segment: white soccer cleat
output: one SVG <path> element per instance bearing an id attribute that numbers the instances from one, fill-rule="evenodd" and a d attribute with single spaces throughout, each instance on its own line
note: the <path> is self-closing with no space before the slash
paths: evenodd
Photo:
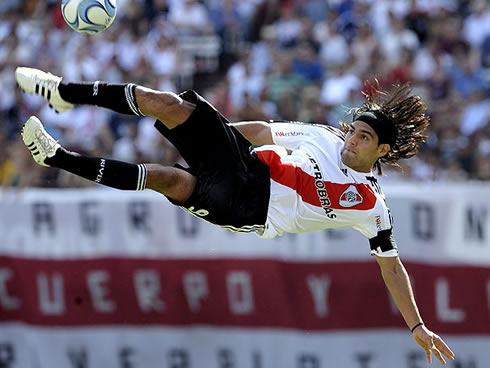
<path id="1" fill-rule="evenodd" d="M 48 101 L 50 106 L 57 112 L 64 112 L 74 107 L 74 105 L 62 99 L 58 90 L 59 83 L 61 82 L 62 78 L 49 73 L 47 73 L 37 69 L 24 67 L 17 67 L 15 71 L 15 76 L 18 86 L 26 93 L 39 95 L 43 97 Z"/>
<path id="2" fill-rule="evenodd" d="M 31 116 L 24 125 L 21 131 L 21 135 L 24 143 L 30 151 L 37 164 L 48 167 L 51 165 L 46 164 L 45 160 L 54 156 L 57 150 L 61 145 L 52 137 L 47 133 L 39 119 L 35 116 Z"/>

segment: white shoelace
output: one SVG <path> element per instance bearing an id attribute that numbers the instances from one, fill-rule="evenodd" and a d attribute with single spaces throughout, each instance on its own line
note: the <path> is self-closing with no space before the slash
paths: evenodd
<path id="1" fill-rule="evenodd" d="M 44 151 L 48 152 L 54 150 L 55 145 L 59 141 L 55 141 L 49 137 L 44 134 L 41 130 L 37 130 L 35 135 L 39 143 L 42 147 Z"/>

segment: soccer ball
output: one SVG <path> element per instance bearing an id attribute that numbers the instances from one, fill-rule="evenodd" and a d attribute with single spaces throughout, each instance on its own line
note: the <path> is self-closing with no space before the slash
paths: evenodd
<path id="1" fill-rule="evenodd" d="M 63 17 L 68 25 L 74 30 L 82 33 L 93 34 L 104 30 L 110 26 L 114 20 L 116 15 L 116 0 L 62 0 L 61 5 L 61 9 Z"/>

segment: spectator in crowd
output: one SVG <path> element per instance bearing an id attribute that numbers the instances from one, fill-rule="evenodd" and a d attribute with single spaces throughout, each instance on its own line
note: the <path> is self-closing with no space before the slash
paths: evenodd
<path id="1" fill-rule="evenodd" d="M 95 150 L 109 155 L 123 145 L 119 120 L 110 113 L 81 108 L 75 115 L 52 113 L 37 97 L 18 94 L 12 74 L 16 66 L 23 65 L 52 71 L 72 79 L 124 81 L 130 80 L 162 90 L 196 89 L 228 116 L 238 119 L 287 119 L 335 125 L 361 97 L 357 92 L 363 81 L 377 79 L 386 87 L 393 83 L 409 80 L 427 99 L 431 117 L 430 136 L 417 159 L 410 163 L 402 175 L 392 174 L 405 180 L 490 180 L 488 143 L 489 138 L 490 44 L 490 5 L 484 0 L 455 1 L 391 0 L 364 1 L 356 0 L 317 1 L 253 0 L 122 0 L 118 2 L 118 17 L 108 30 L 96 36 L 82 35 L 71 30 L 64 22 L 57 1 L 37 1 L 1 0 L 0 5 L 0 85 L 4 93 L 0 96 L 1 142 L 0 185 L 77 186 L 81 183 L 54 170 L 41 174 L 29 168 L 17 150 L 19 124 L 33 114 L 39 114 L 50 131 L 63 145 L 91 153 Z M 143 119 L 130 128 L 135 160 L 161 162 L 168 165 L 179 159 L 172 146 L 161 140 L 149 121 Z M 215 37 L 219 45 L 202 61 L 199 53 L 206 37 Z M 186 42 L 189 36 L 198 42 Z"/>
<path id="2" fill-rule="evenodd" d="M 322 87 L 321 96 L 321 100 L 324 104 L 333 106 L 336 105 L 340 105 L 347 101 L 348 98 L 351 91 L 360 89 L 362 83 L 358 76 L 351 72 L 349 65 L 341 64 L 336 67 L 337 68 L 331 70 Z"/>
<path id="3" fill-rule="evenodd" d="M 230 88 L 230 98 L 234 109 L 239 110 L 243 108 L 246 103 L 245 98 L 250 102 L 258 101 L 260 94 L 263 89 L 265 82 L 265 78 L 263 74 L 252 72 L 250 60 L 246 52 L 243 52 L 239 60 L 231 66 L 227 73 L 227 77 Z"/>
<path id="4" fill-rule="evenodd" d="M 198 35 L 204 33 L 209 33 L 213 32 L 208 12 L 205 6 L 196 0 L 184 0 L 181 2 L 174 2 L 172 7 L 170 8 L 169 19 L 176 27 L 179 33 L 185 35 Z"/>
<path id="5" fill-rule="evenodd" d="M 16 172 L 16 168 L 10 156 L 10 152 L 11 145 L 8 144 L 8 138 L 6 132 L 0 129 L 0 187 L 3 187 L 11 185 L 13 181 L 13 177 L 15 176 Z"/>
<path id="6" fill-rule="evenodd" d="M 475 93 L 483 92 L 487 86 L 478 62 L 475 58 L 472 58 L 466 47 L 457 47 L 452 60 L 449 66 L 448 71 L 449 77 L 454 87 L 463 98 L 468 99 Z"/>
<path id="7" fill-rule="evenodd" d="M 329 67 L 333 67 L 348 62 L 350 55 L 349 49 L 347 41 L 336 28 L 336 24 L 333 20 L 327 21 L 315 25 L 313 29 L 313 34 L 314 38 L 320 45 L 320 59 L 322 60 L 328 71 Z M 331 17 L 335 16 L 333 13 Z"/>
<path id="8" fill-rule="evenodd" d="M 305 79 L 299 74 L 294 72 L 292 68 L 292 56 L 284 52 L 276 55 L 274 65 L 275 69 L 267 81 L 268 85 L 269 99 L 276 103 L 278 103 L 282 96 L 288 94 L 293 94 L 299 97 L 301 88 L 305 85 Z"/>
<path id="9" fill-rule="evenodd" d="M 306 83 L 311 84 L 320 84 L 323 79 L 324 71 L 320 61 L 312 45 L 306 41 L 303 41 L 296 46 L 296 57 L 294 58 L 292 68 L 294 73 L 302 76 Z"/>
<path id="10" fill-rule="evenodd" d="M 279 18 L 273 25 L 275 32 L 277 41 L 281 47 L 288 48 L 294 46 L 301 33 L 302 28 L 301 21 L 292 5 L 288 2 L 284 2 L 280 7 L 279 12 Z"/>
<path id="11" fill-rule="evenodd" d="M 477 49 L 481 47 L 485 38 L 490 34 L 490 6 L 486 0 L 474 0 L 472 3 L 472 13 L 466 17 L 463 23 L 462 36 L 473 48 Z"/>

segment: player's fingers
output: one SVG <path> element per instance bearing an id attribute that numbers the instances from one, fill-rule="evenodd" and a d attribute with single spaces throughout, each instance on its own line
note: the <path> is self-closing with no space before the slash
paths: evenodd
<path id="1" fill-rule="evenodd" d="M 445 365 L 446 363 L 446 362 L 440 350 L 433 346 L 433 348 L 431 350 L 441 363 Z"/>
<path id="2" fill-rule="evenodd" d="M 427 349 L 425 350 L 428 363 L 431 364 L 432 362 L 432 354 L 430 349 Z"/>
<path id="3" fill-rule="evenodd" d="M 450 359 L 453 360 L 454 360 L 455 355 L 454 353 L 443 340 L 439 337 L 438 336 L 435 340 L 435 344 L 438 349 L 446 356 Z"/>

